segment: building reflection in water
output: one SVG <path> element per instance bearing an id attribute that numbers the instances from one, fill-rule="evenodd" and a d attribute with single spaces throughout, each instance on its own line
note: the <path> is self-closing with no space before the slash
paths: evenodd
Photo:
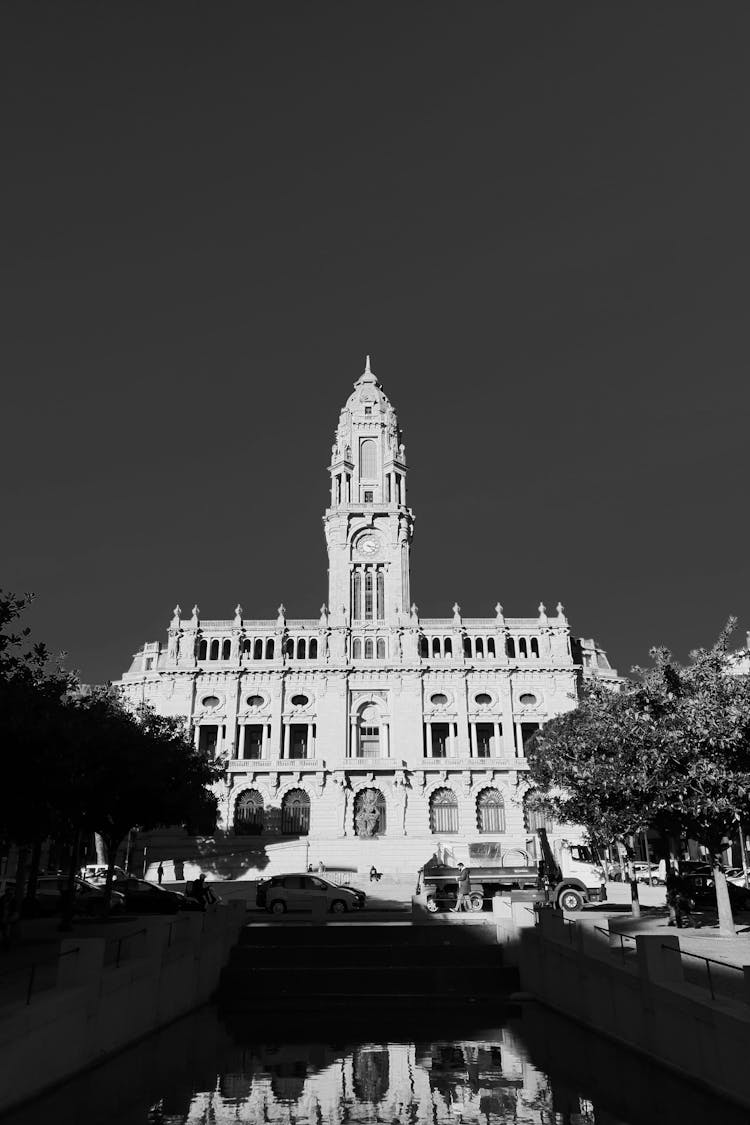
<path id="1" fill-rule="evenodd" d="M 195 1093 L 185 1115 L 170 1114 L 163 1102 L 153 1106 L 148 1116 L 152 1125 L 215 1125 L 264 1122 L 287 1125 L 346 1125 L 405 1122 L 414 1125 L 492 1125 L 503 1122 L 536 1125 L 594 1125 L 595 1117 L 590 1103 L 567 1094 L 561 1099 L 546 1076 L 531 1063 L 522 1043 L 507 1026 L 473 1042 L 370 1043 L 338 1048 L 315 1045 L 272 1045 L 235 1048 L 213 1090 Z M 617 1125 L 615 1118 L 607 1117 L 609 1125 Z"/>

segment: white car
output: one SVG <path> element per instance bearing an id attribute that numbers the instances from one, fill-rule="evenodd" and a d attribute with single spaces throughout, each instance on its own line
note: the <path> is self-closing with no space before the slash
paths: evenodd
<path id="1" fill-rule="evenodd" d="M 292 873 L 259 880 L 256 895 L 256 905 L 275 914 L 282 914 L 289 910 L 311 910 L 315 901 L 324 895 L 327 910 L 333 913 L 342 913 L 363 908 L 366 900 L 366 894 L 360 890 L 334 884 L 318 875 L 307 873 Z"/>
<path id="2" fill-rule="evenodd" d="M 94 885 L 105 885 L 108 868 L 107 864 L 88 864 L 81 868 L 79 872 L 79 877 Z M 130 876 L 121 867 L 115 866 L 113 870 L 113 880 L 126 879 Z"/>

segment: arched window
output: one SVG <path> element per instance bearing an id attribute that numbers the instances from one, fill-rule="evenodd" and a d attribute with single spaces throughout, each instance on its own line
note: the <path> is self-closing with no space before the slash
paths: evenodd
<path id="1" fill-rule="evenodd" d="M 441 643 L 440 638 L 434 637 L 432 640 L 432 653 L 433 657 L 441 657 Z"/>
<path id="2" fill-rule="evenodd" d="M 527 643 L 525 638 L 521 637 L 518 641 L 518 652 L 520 657 L 527 658 Z"/>
<path id="3" fill-rule="evenodd" d="M 294 657 L 294 643 L 293 639 L 289 638 L 284 642 L 284 650 L 285 654 L 289 657 Z"/>
<path id="4" fill-rule="evenodd" d="M 205 661 L 207 658 L 207 640 L 201 640 L 198 645 L 198 654 L 197 659 L 200 661 Z"/>
<path id="5" fill-rule="evenodd" d="M 274 659 L 274 640 L 269 638 L 266 642 L 266 659 Z"/>
<path id="6" fill-rule="evenodd" d="M 488 638 L 487 643 L 487 653 L 488 657 L 492 657 L 494 659 L 496 655 L 495 641 L 494 638 Z"/>
<path id="7" fill-rule="evenodd" d="M 256 639 L 254 643 L 253 650 L 253 659 L 262 659 L 263 655 L 263 643 L 262 639 Z"/>
<path id="8" fill-rule="evenodd" d="M 369 638 L 365 640 L 364 655 L 365 659 L 373 659 L 374 653 L 374 649 L 373 640 Z"/>
<path id="9" fill-rule="evenodd" d="M 225 639 L 222 644 L 222 659 L 226 660 L 230 659 L 231 655 L 231 642 L 229 639 Z"/>
<path id="10" fill-rule="evenodd" d="M 385 616 L 384 603 L 384 575 L 383 566 L 377 567 L 377 607 L 375 616 L 378 620 L 382 620 Z"/>
<path id="11" fill-rule="evenodd" d="M 352 578 L 352 617 L 356 620 L 361 620 L 362 616 L 362 603 L 361 596 L 362 592 L 361 573 L 360 569 L 355 569 Z"/>
<path id="12" fill-rule="evenodd" d="M 361 659 L 362 655 L 362 646 L 360 638 L 354 638 L 352 646 L 352 659 L 357 660 Z"/>
<path id="13" fill-rule="evenodd" d="M 303 639 L 299 639 L 297 642 L 297 659 L 305 659 L 306 655 L 306 641 Z"/>
<path id="14" fill-rule="evenodd" d="M 445 656 L 452 656 L 452 642 L 450 638 L 445 638 L 443 647 Z"/>
<path id="15" fill-rule="evenodd" d="M 483 639 L 480 637 L 475 639 L 475 652 L 477 658 L 483 658 L 484 654 L 484 646 Z"/>
<path id="16" fill-rule="evenodd" d="M 262 795 L 255 789 L 244 791 L 235 802 L 233 826 L 236 835 L 257 835 L 263 832 L 264 816 L 264 807 Z"/>
<path id="17" fill-rule="evenodd" d="M 360 478 L 367 480 L 374 480 L 377 476 L 377 446 L 375 441 L 371 439 L 366 439 L 361 441 L 360 452 Z"/>
<path id="18" fill-rule="evenodd" d="M 381 660 L 386 658 L 386 643 L 384 638 L 379 638 L 377 641 L 377 659 Z"/>
<path id="19" fill-rule="evenodd" d="M 356 795 L 354 805 L 354 823 L 356 836 L 364 837 L 382 836 L 386 830 L 386 804 L 384 794 L 379 789 L 366 789 L 361 791 Z"/>
<path id="20" fill-rule="evenodd" d="M 310 820 L 310 798 L 304 790 L 298 789 L 293 789 L 286 794 L 282 800 L 281 817 L 281 832 L 285 835 L 308 835 Z"/>
<path id="21" fill-rule="evenodd" d="M 210 660 L 218 660 L 219 656 L 219 643 L 218 639 L 213 639 L 210 644 Z"/>
<path id="22" fill-rule="evenodd" d="M 419 653 L 420 657 L 425 658 L 429 657 L 429 644 L 427 638 L 423 636 L 420 636 L 419 643 Z"/>
<path id="23" fill-rule="evenodd" d="M 318 643 L 316 639 L 311 639 L 309 643 L 309 659 L 313 660 L 317 659 L 318 651 Z"/>
<path id="24" fill-rule="evenodd" d="M 369 567 L 365 572 L 364 593 L 364 615 L 365 619 L 370 620 L 374 619 L 373 594 L 373 575 L 372 571 Z"/>
<path id="25" fill-rule="evenodd" d="M 435 791 L 430 798 L 430 829 L 433 834 L 457 833 L 459 829 L 458 812 L 458 801 L 456 795 L 451 789 L 442 788 Z"/>
<path id="26" fill-rule="evenodd" d="M 472 645 L 471 638 L 467 637 L 464 637 L 463 642 L 463 646 L 464 656 L 471 658 L 473 654 L 472 653 Z"/>
<path id="27" fill-rule="evenodd" d="M 539 647 L 537 638 L 532 638 L 530 642 L 531 654 L 534 657 L 539 658 Z"/>
<path id="28" fill-rule="evenodd" d="M 513 638 L 507 638 L 505 645 L 506 651 L 506 655 L 511 658 L 515 658 L 516 653 L 515 650 L 515 644 Z"/>
<path id="29" fill-rule="evenodd" d="M 498 790 L 493 788 L 489 788 L 482 791 L 477 798 L 477 825 L 480 833 L 501 833 L 505 831 L 505 815 L 504 802 L 502 796 Z"/>
<path id="30" fill-rule="evenodd" d="M 548 833 L 553 831 L 555 827 L 555 823 L 549 813 L 529 807 L 529 798 L 524 798 L 524 813 L 525 825 L 528 832 L 537 832 L 540 828 L 544 828 Z"/>

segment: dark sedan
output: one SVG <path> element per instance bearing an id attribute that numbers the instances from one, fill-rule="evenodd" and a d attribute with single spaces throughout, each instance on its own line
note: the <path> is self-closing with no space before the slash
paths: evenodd
<path id="1" fill-rule="evenodd" d="M 186 899 L 184 895 L 141 879 L 133 878 L 114 880 L 113 888 L 124 896 L 126 910 L 134 913 L 173 914 L 186 908 Z"/>
<path id="2" fill-rule="evenodd" d="M 700 872 L 682 875 L 684 890 L 686 894 L 695 904 L 695 909 L 699 911 L 717 911 L 716 891 L 714 879 L 712 874 Z M 727 882 L 731 908 L 735 910 L 747 910 L 750 906 L 750 891 Z"/>

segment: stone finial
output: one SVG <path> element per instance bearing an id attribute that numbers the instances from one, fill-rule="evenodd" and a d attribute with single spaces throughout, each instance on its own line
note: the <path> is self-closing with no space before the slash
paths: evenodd
<path id="1" fill-rule="evenodd" d="M 452 608 L 453 616 L 453 623 L 461 625 L 461 608 L 459 604 L 455 602 Z"/>
<path id="2" fill-rule="evenodd" d="M 564 607 L 562 603 L 558 601 L 556 608 L 557 612 L 557 619 L 560 624 L 566 624 L 567 620 L 564 611 Z"/>
<path id="3" fill-rule="evenodd" d="M 546 623 L 548 619 L 546 612 L 546 607 L 543 602 L 540 602 L 538 608 L 539 620 Z"/>
<path id="4" fill-rule="evenodd" d="M 277 625 L 283 626 L 286 622 L 286 616 L 285 618 L 286 611 L 285 607 L 282 602 L 277 609 Z"/>
<path id="5" fill-rule="evenodd" d="M 172 628 L 179 629 L 181 620 L 181 608 L 178 603 L 173 610 L 173 618 L 171 624 Z"/>
<path id="6" fill-rule="evenodd" d="M 504 624 L 504 619 L 503 606 L 499 602 L 494 606 L 497 620 L 499 624 Z"/>
<path id="7" fill-rule="evenodd" d="M 412 603 L 410 610 L 410 617 L 411 621 L 417 623 L 419 619 L 418 612 L 418 608 L 416 604 Z"/>
<path id="8" fill-rule="evenodd" d="M 199 608 L 196 603 L 192 608 L 192 612 L 191 623 L 197 626 L 199 624 L 200 616 L 200 612 Z"/>
<path id="9" fill-rule="evenodd" d="M 242 620 L 243 608 L 239 602 L 235 608 L 234 614 L 235 612 L 234 623 L 236 625 L 242 625 Z"/>
<path id="10" fill-rule="evenodd" d="M 326 605 L 323 603 L 320 608 L 320 624 L 325 628 L 328 624 L 328 614 Z"/>

